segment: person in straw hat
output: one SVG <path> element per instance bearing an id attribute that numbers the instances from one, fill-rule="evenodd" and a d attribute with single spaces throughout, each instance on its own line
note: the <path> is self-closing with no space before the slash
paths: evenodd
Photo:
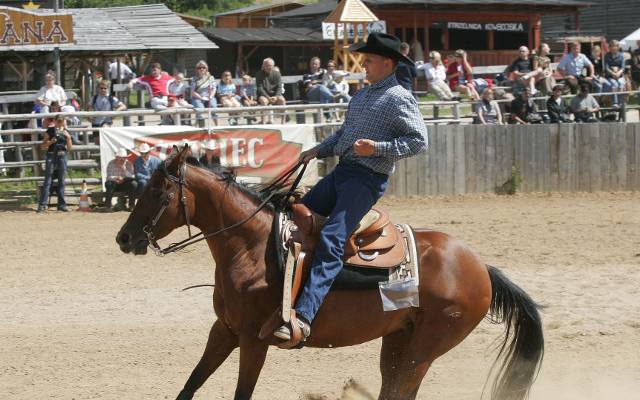
<path id="1" fill-rule="evenodd" d="M 111 209 L 112 198 L 115 192 L 123 193 L 127 195 L 129 199 L 129 208 L 132 209 L 135 204 L 135 200 L 137 192 L 137 182 L 135 179 L 133 166 L 128 159 L 128 154 L 126 148 L 118 148 L 114 159 L 109 162 L 107 166 L 107 176 L 105 184 L 106 191 L 105 198 L 105 208 Z M 125 197 L 119 195 L 117 205 L 112 209 L 116 211 L 126 210 Z"/>
<path id="2" fill-rule="evenodd" d="M 216 165 L 220 165 L 220 158 L 215 154 L 217 148 L 215 140 L 209 139 L 204 142 L 203 145 L 204 153 L 199 159 L 200 164 L 204 167 L 209 168 Z"/>
<path id="3" fill-rule="evenodd" d="M 142 143 L 139 148 L 139 155 L 134 162 L 134 172 L 137 183 L 137 197 L 139 198 L 156 168 L 160 165 L 161 161 L 159 158 L 151 154 L 151 147 L 146 143 Z"/>
<path id="4" fill-rule="evenodd" d="M 313 211 L 328 218 L 321 231 L 307 283 L 297 302 L 291 323 L 283 324 L 273 333 L 276 337 L 287 342 L 284 346 L 289 347 L 298 344 L 294 338 L 301 337 L 305 340 L 311 333 L 311 325 L 335 278 L 341 270 L 345 242 L 362 218 L 385 192 L 389 176 L 394 170 L 395 161 L 424 152 L 427 148 L 427 130 L 415 98 L 399 84 L 394 73 L 399 61 L 413 62 L 400 52 L 401 41 L 394 36 L 381 33 L 371 33 L 366 41 L 352 45 L 349 50 L 363 54 L 363 63 L 370 86 L 364 88 L 352 97 L 343 126 L 317 146 L 302 153 L 299 160 L 307 162 L 315 158 L 324 158 L 334 155 L 340 159 L 335 169 L 324 177 L 303 197 L 302 202 Z"/>

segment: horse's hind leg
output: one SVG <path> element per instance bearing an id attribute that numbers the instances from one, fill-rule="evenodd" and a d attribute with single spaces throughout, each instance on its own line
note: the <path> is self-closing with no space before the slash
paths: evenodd
<path id="1" fill-rule="evenodd" d="M 380 358 L 380 367 L 382 383 L 378 400 L 395 399 L 398 375 L 402 360 L 411 340 L 412 334 L 412 329 L 408 327 L 407 329 L 391 333 L 383 337 Z"/>
<path id="2" fill-rule="evenodd" d="M 183 389 L 178 396 L 176 400 L 190 400 L 198 388 L 200 388 L 209 377 L 227 358 L 230 354 L 238 345 L 238 338 L 218 319 L 213 325 L 211 329 L 206 347 L 201 359 L 192 372 Z"/>

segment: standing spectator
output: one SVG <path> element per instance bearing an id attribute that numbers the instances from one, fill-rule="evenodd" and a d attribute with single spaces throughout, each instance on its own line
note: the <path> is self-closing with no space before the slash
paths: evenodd
<path id="1" fill-rule="evenodd" d="M 592 93 L 601 93 L 605 82 L 604 75 L 604 64 L 603 60 L 601 47 L 597 45 L 594 45 L 591 51 L 591 55 L 588 59 L 593 63 L 594 75 L 592 81 Z"/>
<path id="2" fill-rule="evenodd" d="M 428 91 L 437 96 L 439 100 L 443 100 L 447 101 L 453 99 L 453 95 L 449 87 L 446 82 L 446 70 L 442 61 L 440 52 L 435 51 L 430 51 L 429 56 L 430 62 L 423 66 L 425 77 L 428 83 Z"/>
<path id="3" fill-rule="evenodd" d="M 552 94 L 547 101 L 546 105 L 547 107 L 547 111 L 551 123 L 569 123 L 573 122 L 570 116 L 570 108 L 568 102 L 562 97 L 563 87 L 562 85 L 555 85 L 553 88 Z"/>
<path id="4" fill-rule="evenodd" d="M 417 77 L 417 70 L 414 63 L 403 60 L 400 60 L 397 65 L 395 73 L 398 83 L 403 87 L 410 93 L 413 93 L 413 89 L 414 81 Z M 411 60 L 408 56 L 410 51 L 410 47 L 408 43 L 402 42 L 400 47 L 400 51 L 407 60 Z"/>
<path id="5" fill-rule="evenodd" d="M 236 86 L 233 82 L 231 73 L 228 69 L 222 72 L 220 83 L 218 87 L 218 97 L 220 104 L 224 107 L 230 107 L 237 108 L 241 107 L 240 101 L 240 96 L 237 95 L 236 90 Z M 237 120 L 236 113 L 229 113 L 229 125 L 237 125 Z"/>
<path id="6" fill-rule="evenodd" d="M 66 105 L 67 100 L 68 100 L 65 92 L 63 88 L 55 83 L 56 76 L 53 71 L 48 71 L 45 76 L 45 85 L 40 88 L 35 101 L 36 105 L 40 106 L 40 113 L 49 113 L 49 107 L 53 101 L 58 103 L 61 108 L 61 112 L 75 112 L 74 106 Z"/>
<path id="7" fill-rule="evenodd" d="M 631 59 L 631 64 L 632 78 L 636 88 L 640 87 L 640 40 L 637 40 L 636 43 L 637 48 L 633 51 Z"/>
<path id="8" fill-rule="evenodd" d="M 192 107 L 190 103 L 186 99 L 189 91 L 189 87 L 185 81 L 184 73 L 177 73 L 174 77 L 174 81 L 168 86 L 169 93 L 174 95 L 176 99 L 176 104 L 180 107 Z"/>
<path id="9" fill-rule="evenodd" d="M 528 87 L 521 91 L 520 96 L 515 98 L 511 103 L 510 123 L 515 124 L 522 124 L 541 123 L 542 121 L 538 113 L 537 107 L 534 101 L 530 98 L 531 94 L 530 90 Z"/>
<path id="10" fill-rule="evenodd" d="M 263 62 L 261 70 L 256 73 L 256 86 L 259 104 L 263 106 L 272 105 L 285 105 L 286 103 L 282 93 L 282 80 L 280 72 L 275 67 L 275 61 L 271 58 L 265 58 Z M 267 123 L 271 124 L 273 121 L 270 112 Z M 263 111 L 262 116 L 262 123 L 265 124 L 265 114 Z M 285 116 L 283 112 L 282 123 L 285 124 Z"/>
<path id="11" fill-rule="evenodd" d="M 609 52 L 604 56 L 605 82 L 605 91 L 617 92 L 625 90 L 625 80 L 624 76 L 625 64 L 624 56 L 622 52 L 620 52 L 620 46 L 618 40 L 612 40 L 609 44 Z M 618 94 L 613 95 L 613 108 L 618 107 L 620 103 Z"/>
<path id="12" fill-rule="evenodd" d="M 137 193 L 137 182 L 135 178 L 133 165 L 128 160 L 127 150 L 123 148 L 119 148 L 116 153 L 115 159 L 111 160 L 107 165 L 107 176 L 105 185 L 106 189 L 105 200 L 105 208 L 111 209 L 112 198 L 115 192 L 126 193 L 129 199 L 129 208 L 132 209 L 135 204 L 135 200 Z M 114 211 L 120 211 L 126 209 L 126 199 L 119 195 L 116 207 L 113 208 Z"/>
<path id="13" fill-rule="evenodd" d="M 537 89 L 545 96 L 551 94 L 555 85 L 555 81 L 551 67 L 550 49 L 548 43 L 542 43 L 536 54 L 533 56 L 533 67 L 534 71 L 539 71 L 535 77 L 536 82 L 535 84 Z"/>
<path id="14" fill-rule="evenodd" d="M 529 49 L 525 46 L 521 46 L 518 51 L 519 57 L 508 67 L 507 71 L 511 76 L 510 80 L 524 84 L 529 89 L 531 94 L 534 95 L 538 92 L 535 86 L 535 79 L 539 72 L 538 70 L 534 70 L 533 62 L 529 57 Z"/>
<path id="15" fill-rule="evenodd" d="M 140 197 L 145 187 L 148 183 L 153 173 L 161 163 L 161 160 L 157 157 L 150 154 L 151 147 L 146 143 L 141 143 L 139 150 L 140 155 L 136 159 L 134 163 L 134 169 L 135 179 L 137 182 L 137 198 Z"/>
<path id="16" fill-rule="evenodd" d="M 470 98 L 474 100 L 479 100 L 480 97 L 473 84 L 472 73 L 472 66 L 467 59 L 467 53 L 461 49 L 457 49 L 454 56 L 450 56 L 450 61 L 447 70 L 447 78 L 449 82 L 449 85 L 452 91 L 465 94 Z"/>
<path id="17" fill-rule="evenodd" d="M 169 85 L 175 80 L 167 73 L 162 71 L 161 63 L 153 63 L 151 66 L 151 74 L 134 79 L 129 82 L 130 87 L 140 86 L 146 88 L 149 92 L 151 96 L 150 102 L 151 106 L 154 110 L 161 110 L 167 108 L 169 91 Z"/>
<path id="18" fill-rule="evenodd" d="M 64 197 L 65 189 L 65 176 L 67 168 L 67 153 L 72 147 L 72 143 L 71 136 L 66 128 L 64 118 L 60 115 L 55 118 L 55 127 L 48 128 L 45 134 L 41 145 L 41 149 L 46 150 L 44 173 L 45 177 L 38 205 L 37 212 L 41 213 L 47 210 L 51 185 L 55 173 L 58 184 L 57 209 L 64 212 L 68 211 Z"/>
<path id="19" fill-rule="evenodd" d="M 128 83 L 130 80 L 135 78 L 135 75 L 128 65 L 121 60 L 120 65 L 120 74 L 118 74 L 118 59 L 116 58 L 111 61 L 109 68 L 109 78 L 111 81 L 112 88 L 115 84 L 122 83 Z"/>
<path id="20" fill-rule="evenodd" d="M 320 58 L 316 57 L 312 57 L 309 63 L 309 72 L 303 75 L 302 81 L 306 98 L 310 101 L 313 102 L 325 104 L 333 102 L 333 96 L 328 88 L 323 84 L 323 80 L 326 70 L 320 68 L 321 62 Z M 331 116 L 328 110 L 325 110 L 324 115 L 327 122 L 331 122 Z"/>
<path id="21" fill-rule="evenodd" d="M 594 114 L 600 110 L 599 104 L 590 93 L 590 85 L 586 82 L 580 83 L 580 93 L 571 100 L 570 105 L 571 111 L 573 112 L 576 122 L 584 122 L 589 123 L 598 121 Z"/>
<path id="22" fill-rule="evenodd" d="M 202 166 L 210 169 L 214 166 L 220 165 L 220 158 L 215 154 L 216 150 L 216 141 L 209 139 L 204 142 L 203 146 L 204 150 L 204 154 L 200 157 L 199 161 Z"/>
<path id="23" fill-rule="evenodd" d="M 114 96 L 109 93 L 109 84 L 104 80 L 99 83 L 99 93 L 93 96 L 90 106 L 94 111 L 122 111 L 127 109 L 126 105 L 120 101 Z M 107 116 L 97 116 L 92 119 L 92 127 L 100 128 L 101 127 L 111 127 L 113 122 L 112 118 Z M 99 145 L 99 131 L 95 131 L 95 143 Z"/>
<path id="24" fill-rule="evenodd" d="M 209 73 L 207 62 L 200 60 L 196 65 L 196 73 L 191 82 L 191 97 L 192 105 L 196 108 L 212 108 L 217 107 L 217 103 L 216 94 L 217 84 L 214 76 Z M 201 113 L 196 113 L 196 118 L 199 124 L 202 128 L 204 125 L 204 118 Z M 217 119 L 214 119 L 214 122 L 217 126 Z"/>
<path id="25" fill-rule="evenodd" d="M 557 70 L 566 80 L 573 94 L 577 92 L 580 82 L 585 81 L 592 81 L 594 76 L 594 67 L 592 62 L 588 58 L 588 57 L 581 53 L 581 44 L 578 42 L 573 42 L 569 44 L 569 52 L 562 57 L 558 65 Z M 587 70 L 587 75 L 584 74 L 585 67 Z"/>
<path id="26" fill-rule="evenodd" d="M 477 103 L 477 110 L 478 120 L 480 124 L 487 125 L 496 125 L 494 124 L 502 125 L 503 123 L 502 115 L 498 104 L 493 98 L 493 91 L 491 88 L 487 88 L 482 92 L 482 96 L 481 100 Z"/>

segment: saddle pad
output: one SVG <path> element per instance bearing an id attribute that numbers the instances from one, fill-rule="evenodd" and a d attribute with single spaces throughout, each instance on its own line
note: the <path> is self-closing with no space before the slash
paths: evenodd
<path id="1" fill-rule="evenodd" d="M 331 290 L 361 290 L 378 289 L 379 285 L 379 282 L 385 282 L 389 281 L 389 269 L 379 269 L 355 267 L 349 265 L 345 265 L 332 284 Z"/>

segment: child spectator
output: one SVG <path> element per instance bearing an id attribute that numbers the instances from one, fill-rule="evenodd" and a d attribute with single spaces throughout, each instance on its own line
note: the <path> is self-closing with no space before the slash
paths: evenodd
<path id="1" fill-rule="evenodd" d="M 177 73 L 174 77 L 174 81 L 170 84 L 168 89 L 170 94 L 173 94 L 175 97 L 177 106 L 182 107 L 192 107 L 186 99 L 186 95 L 188 94 L 188 87 L 183 73 Z"/>
<path id="2" fill-rule="evenodd" d="M 345 79 L 349 74 L 348 72 L 340 70 L 336 70 L 333 74 L 334 78 L 329 88 L 336 102 L 343 102 L 347 103 L 351 100 L 351 96 L 349 94 L 349 84 Z"/>
<path id="3" fill-rule="evenodd" d="M 573 122 L 570 117 L 570 109 L 568 104 L 566 100 L 562 97 L 563 87 L 562 85 L 555 85 L 553 88 L 552 94 L 546 103 L 547 107 L 547 111 L 551 123 L 569 123 Z"/>
<path id="4" fill-rule="evenodd" d="M 250 75 L 242 75 L 242 84 L 240 88 L 240 94 L 242 105 L 248 107 L 255 106 L 258 104 L 256 100 L 256 88 Z"/>
<path id="5" fill-rule="evenodd" d="M 218 98 L 222 107 L 228 107 L 237 108 L 241 107 L 240 101 L 240 97 L 236 93 L 236 85 L 233 83 L 231 71 L 227 70 L 222 72 L 220 83 L 218 87 Z M 230 125 L 237 125 L 237 117 L 233 116 L 232 117 L 230 113 L 229 122 Z"/>

